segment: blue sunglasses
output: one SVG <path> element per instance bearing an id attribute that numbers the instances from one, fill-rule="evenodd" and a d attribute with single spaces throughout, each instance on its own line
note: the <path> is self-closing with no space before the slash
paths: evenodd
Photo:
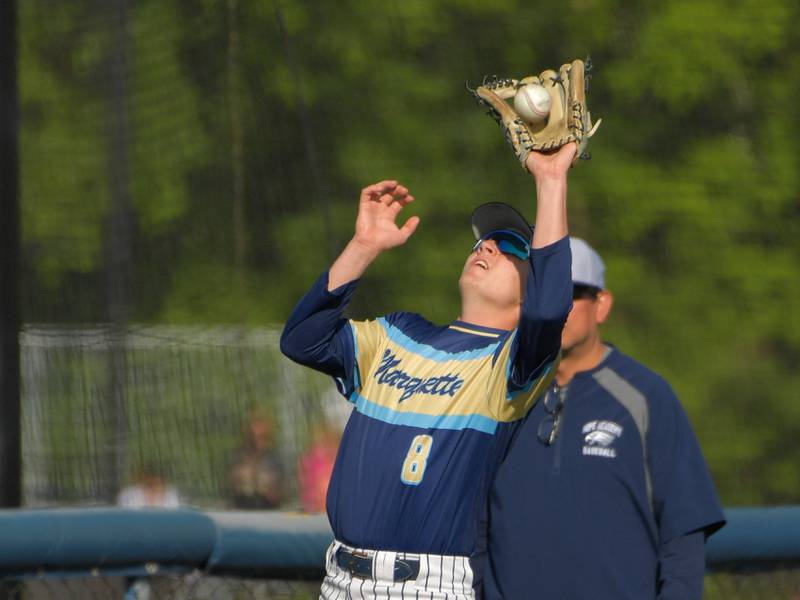
<path id="1" fill-rule="evenodd" d="M 527 260 L 530 255 L 530 242 L 516 232 L 508 230 L 497 230 L 488 233 L 480 238 L 473 247 L 473 252 L 479 249 L 484 241 L 490 239 L 495 241 L 500 251 L 506 254 L 513 256 L 522 260 Z"/>

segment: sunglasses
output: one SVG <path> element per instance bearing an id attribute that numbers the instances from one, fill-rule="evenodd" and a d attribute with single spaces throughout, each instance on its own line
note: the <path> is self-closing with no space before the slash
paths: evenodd
<path id="1" fill-rule="evenodd" d="M 538 429 L 537 433 L 539 441 L 548 446 L 552 445 L 558 436 L 560 421 L 564 403 L 564 394 L 554 387 L 547 391 L 542 402 L 545 410 L 548 413 L 540 423 Z"/>
<path id="2" fill-rule="evenodd" d="M 502 253 L 513 256 L 522 260 L 527 260 L 530 255 L 530 243 L 522 236 L 515 232 L 508 230 L 496 230 L 488 233 L 478 240 L 473 247 L 473 252 L 477 251 L 486 240 L 494 240 L 498 248 Z"/>

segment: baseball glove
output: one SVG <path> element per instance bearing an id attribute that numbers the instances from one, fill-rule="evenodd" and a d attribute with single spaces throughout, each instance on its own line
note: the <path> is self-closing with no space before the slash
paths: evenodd
<path id="1" fill-rule="evenodd" d="M 552 70 L 545 70 L 538 76 L 529 76 L 520 80 L 485 77 L 482 84 L 474 90 L 467 88 L 474 96 L 479 104 L 488 108 L 488 112 L 501 126 L 509 143 L 524 169 L 526 159 L 531 151 L 551 151 L 573 141 L 577 143 L 578 148 L 573 165 L 579 159 L 591 158 L 586 150 L 589 139 L 595 132 L 600 124 L 600 119 L 593 126 L 586 102 L 585 94 L 588 87 L 588 73 L 591 69 L 591 61 L 587 58 L 586 67 L 581 59 L 561 66 L 558 73 Z M 551 104 L 549 115 L 546 120 L 538 123 L 526 122 L 505 100 L 513 99 L 518 90 L 529 84 L 537 84 L 543 86 L 550 96 Z"/>

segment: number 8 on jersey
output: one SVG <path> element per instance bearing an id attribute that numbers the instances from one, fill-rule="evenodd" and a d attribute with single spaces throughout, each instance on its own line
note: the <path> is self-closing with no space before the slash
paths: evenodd
<path id="1" fill-rule="evenodd" d="M 432 436 L 428 435 L 418 435 L 413 438 L 404 462 L 401 475 L 401 480 L 404 484 L 418 486 L 422 481 L 426 467 L 428 457 L 430 453 L 433 440 Z"/>

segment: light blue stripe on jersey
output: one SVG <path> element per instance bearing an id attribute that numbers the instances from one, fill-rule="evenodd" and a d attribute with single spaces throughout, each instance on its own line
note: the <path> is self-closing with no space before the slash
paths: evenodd
<path id="1" fill-rule="evenodd" d="M 476 359 L 493 355 L 501 342 L 500 341 L 478 349 L 456 352 L 449 352 L 444 350 L 440 350 L 428 345 L 417 342 L 406 335 L 398 328 L 388 323 L 382 316 L 378 321 L 386 330 L 390 340 L 407 351 L 411 352 L 420 357 L 438 362 L 444 362 L 456 360 L 462 361 Z"/>
<path id="2" fill-rule="evenodd" d="M 358 360 L 359 354 L 358 341 L 355 327 L 348 323 L 348 326 L 351 332 L 353 343 L 354 351 L 353 355 L 354 359 L 353 370 L 353 382 L 354 390 L 358 390 L 361 389 L 361 384 L 359 372 L 359 364 Z M 352 395 L 348 399 L 348 401 L 353 402 L 354 401 Z"/>
<path id="3" fill-rule="evenodd" d="M 466 415 L 432 415 L 419 413 L 396 411 L 374 403 L 355 392 L 350 396 L 350 401 L 355 403 L 358 411 L 366 416 L 388 423 L 399 425 L 405 425 L 425 429 L 441 429 L 456 430 L 471 429 L 494 435 L 497 427 L 497 422 L 491 418 L 476 414 Z"/>

